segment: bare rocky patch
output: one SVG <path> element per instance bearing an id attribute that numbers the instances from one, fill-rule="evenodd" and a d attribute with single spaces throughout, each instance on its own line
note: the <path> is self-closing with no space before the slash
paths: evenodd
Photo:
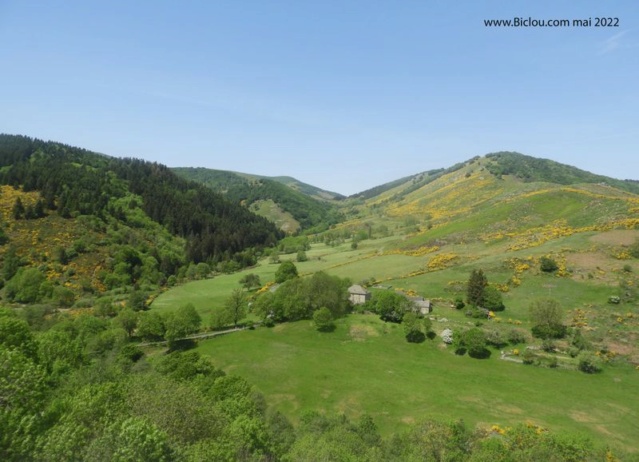
<path id="1" fill-rule="evenodd" d="M 608 245 L 615 245 L 613 246 L 622 245 L 626 246 L 633 244 L 637 238 L 639 238 L 639 230 L 612 230 L 595 235 L 590 238 L 591 241 L 596 243 Z"/>

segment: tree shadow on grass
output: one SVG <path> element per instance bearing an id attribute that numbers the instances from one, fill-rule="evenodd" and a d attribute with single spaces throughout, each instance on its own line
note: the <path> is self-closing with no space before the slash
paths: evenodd
<path id="1" fill-rule="evenodd" d="M 168 352 L 185 351 L 195 348 L 198 345 L 194 339 L 181 339 L 170 343 Z"/>
<path id="2" fill-rule="evenodd" d="M 486 348 L 485 348 L 481 350 L 469 350 L 468 352 L 469 356 L 475 359 L 486 359 L 490 358 L 491 354 L 490 350 Z"/>
<path id="3" fill-rule="evenodd" d="M 331 324 L 333 325 L 323 326 L 316 329 L 320 332 L 327 333 L 333 332 L 336 330 L 336 326 L 335 324 Z"/>
<path id="4" fill-rule="evenodd" d="M 426 336 L 423 332 L 415 331 L 416 332 L 412 332 L 407 335 L 406 336 L 406 340 L 410 343 L 422 343 L 426 340 Z"/>

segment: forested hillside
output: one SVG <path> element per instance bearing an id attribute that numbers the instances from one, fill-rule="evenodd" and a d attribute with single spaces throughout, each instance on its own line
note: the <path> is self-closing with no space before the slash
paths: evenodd
<path id="1" fill-rule="evenodd" d="M 506 175 L 512 175 L 526 182 L 540 181 L 565 185 L 584 183 L 600 183 L 637 194 L 639 190 L 639 186 L 636 181 L 615 179 L 601 175 L 597 175 L 574 167 L 546 159 L 537 158 L 513 152 L 499 152 L 485 155 L 491 161 L 487 167 L 490 172 L 497 176 Z"/>
<path id="2" fill-rule="evenodd" d="M 118 159 L 57 143 L 43 141 L 22 136 L 0 135 L 0 173 L 2 220 L 0 231 L 4 281 L 12 288 L 11 279 L 32 268 L 34 277 L 71 290 L 99 291 L 135 284 L 164 285 L 170 276 L 183 275 L 190 263 L 222 264 L 235 269 L 255 263 L 255 249 L 275 244 L 282 235 L 271 223 L 203 186 L 180 178 L 163 165 L 135 159 Z M 16 300 L 34 301 L 42 295 L 23 296 L 18 283 Z"/>
<path id="3" fill-rule="evenodd" d="M 315 231 L 321 231 L 338 222 L 343 218 L 339 212 L 336 205 L 324 200 L 315 199 L 323 190 L 306 185 L 305 193 L 298 190 L 300 183 L 291 178 L 281 176 L 279 180 L 251 175 L 201 168 L 173 168 L 174 172 L 187 179 L 199 182 L 217 192 L 223 193 L 230 200 L 236 203 L 240 203 L 261 214 L 272 221 L 277 221 L 277 213 L 273 211 L 259 212 L 264 209 L 259 205 L 268 201 L 277 207 L 278 211 L 288 214 L 296 223 L 292 225 L 289 221 L 284 228 L 288 231 L 308 230 Z"/>

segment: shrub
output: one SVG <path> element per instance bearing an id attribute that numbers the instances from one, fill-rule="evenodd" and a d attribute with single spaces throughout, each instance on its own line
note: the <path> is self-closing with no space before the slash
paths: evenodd
<path id="1" fill-rule="evenodd" d="M 523 362 L 523 364 L 527 365 L 531 365 L 534 363 L 536 356 L 532 351 L 533 350 L 526 349 L 522 355 L 521 355 Z"/>
<path id="2" fill-rule="evenodd" d="M 601 365 L 601 361 L 594 355 L 590 353 L 580 353 L 578 361 L 578 369 L 583 372 L 591 374 L 600 372 L 602 370 Z"/>
<path id="3" fill-rule="evenodd" d="M 515 344 L 526 343 L 526 337 L 525 333 L 520 330 L 516 329 L 513 329 L 508 332 L 507 336 L 508 342 L 514 345 Z"/>
<path id="4" fill-rule="evenodd" d="M 559 339 L 565 337 L 567 331 L 567 327 L 562 324 L 551 324 L 549 325 L 537 325 L 532 327 L 531 331 L 534 337 L 544 339 Z"/>
<path id="5" fill-rule="evenodd" d="M 576 348 L 580 351 L 590 348 L 590 344 L 583 335 L 580 329 L 574 329 L 573 337 L 571 341 L 571 345 Z"/>
<path id="6" fill-rule="evenodd" d="M 406 340 L 410 343 L 420 343 L 424 341 L 426 337 L 424 331 L 424 327 L 423 320 L 418 315 L 413 312 L 410 312 L 405 314 L 402 321 Z"/>
<path id="7" fill-rule="evenodd" d="M 59 307 L 68 307 L 72 306 L 75 300 L 75 295 L 72 290 L 65 287 L 55 287 L 53 291 L 53 297 Z"/>
<path id="8" fill-rule="evenodd" d="M 566 335 L 567 327 L 562 324 L 563 318 L 563 314 L 561 306 L 558 301 L 551 299 L 539 299 L 532 303 L 529 310 L 532 323 L 533 323 L 532 332 L 533 336 L 544 339 L 551 338 L 562 338 Z"/>
<path id="9" fill-rule="evenodd" d="M 326 307 L 322 307 L 313 313 L 313 321 L 318 331 L 323 332 L 329 332 L 335 330 L 335 324 L 330 310 Z"/>
<path id="10" fill-rule="evenodd" d="M 501 292 L 496 288 L 492 286 L 487 286 L 484 291 L 484 298 L 482 307 L 488 310 L 493 311 L 502 311 L 505 309 L 505 305 L 503 304 L 503 300 Z"/>
<path id="11" fill-rule="evenodd" d="M 554 356 L 552 356 L 548 361 L 548 367 L 552 368 L 556 368 L 559 366 L 558 359 Z"/>
<path id="12" fill-rule="evenodd" d="M 554 342 L 550 339 L 544 339 L 542 343 L 542 350 L 546 352 L 551 353 L 555 351 L 555 346 Z"/>
<path id="13" fill-rule="evenodd" d="M 558 270 L 558 265 L 556 261 L 550 257 L 542 256 L 540 260 L 540 267 L 541 271 L 546 272 L 553 272 Z"/>
<path id="14" fill-rule="evenodd" d="M 488 358 L 490 356 L 490 352 L 486 347 L 486 335 L 480 328 L 472 328 L 456 336 L 455 345 L 455 353 L 461 355 L 468 353 L 470 357 L 478 359 Z"/>
<path id="15" fill-rule="evenodd" d="M 468 317 L 478 319 L 484 319 L 488 317 L 488 310 L 481 308 L 470 307 L 470 308 L 465 311 L 465 315 Z"/>
<path id="16" fill-rule="evenodd" d="M 575 358 L 579 355 L 581 351 L 579 348 L 573 346 L 568 349 L 568 353 L 570 357 Z"/>
<path id="17" fill-rule="evenodd" d="M 486 342 L 491 345 L 497 348 L 500 348 L 506 345 L 506 341 L 503 336 L 501 332 L 497 330 L 489 330 L 486 335 Z"/>
<path id="18" fill-rule="evenodd" d="M 121 350 L 119 351 L 118 356 L 131 362 L 136 362 L 143 357 L 144 353 L 137 345 L 132 344 L 128 344 L 123 346 Z"/>

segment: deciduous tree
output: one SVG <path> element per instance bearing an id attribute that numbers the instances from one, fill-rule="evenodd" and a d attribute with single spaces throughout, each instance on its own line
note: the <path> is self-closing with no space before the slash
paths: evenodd
<path id="1" fill-rule="evenodd" d="M 238 322 L 246 317 L 247 311 L 247 301 L 246 297 L 244 293 L 241 289 L 236 289 L 232 291 L 232 292 L 230 297 L 226 300 L 225 307 L 225 311 L 230 322 L 232 322 L 234 326 L 237 326 Z"/>
<path id="2" fill-rule="evenodd" d="M 561 338 L 565 336 L 567 328 L 563 323 L 563 310 L 558 300 L 547 298 L 536 300 L 530 304 L 529 311 L 531 321 L 533 325 L 532 332 L 534 336 L 542 339 L 555 338 Z"/>
<path id="3" fill-rule="evenodd" d="M 293 262 L 289 261 L 285 261 L 280 264 L 275 274 L 275 281 L 278 283 L 282 283 L 290 279 L 297 278 L 298 274 L 297 269 Z"/>
<path id="4" fill-rule="evenodd" d="M 169 313 L 165 318 L 165 324 L 166 330 L 165 337 L 169 344 L 169 348 L 173 350 L 176 341 L 196 332 L 197 332 L 201 324 L 201 317 L 197 312 L 193 304 L 189 303 L 177 309 L 174 313 Z"/>
<path id="5" fill-rule="evenodd" d="M 411 343 L 420 343 L 424 341 L 426 337 L 424 332 L 423 319 L 421 318 L 415 313 L 411 311 L 405 314 L 402 322 L 404 329 L 405 336 L 407 341 Z"/>
<path id="6" fill-rule="evenodd" d="M 240 279 L 239 282 L 246 290 L 251 290 L 251 288 L 260 287 L 261 283 L 259 275 L 252 273 L 248 274 L 247 274 Z"/>
<path id="7" fill-rule="evenodd" d="M 333 320 L 333 317 L 329 309 L 324 306 L 313 313 L 313 321 L 315 325 L 317 330 L 321 332 L 329 332 L 335 329 L 335 324 Z"/>

